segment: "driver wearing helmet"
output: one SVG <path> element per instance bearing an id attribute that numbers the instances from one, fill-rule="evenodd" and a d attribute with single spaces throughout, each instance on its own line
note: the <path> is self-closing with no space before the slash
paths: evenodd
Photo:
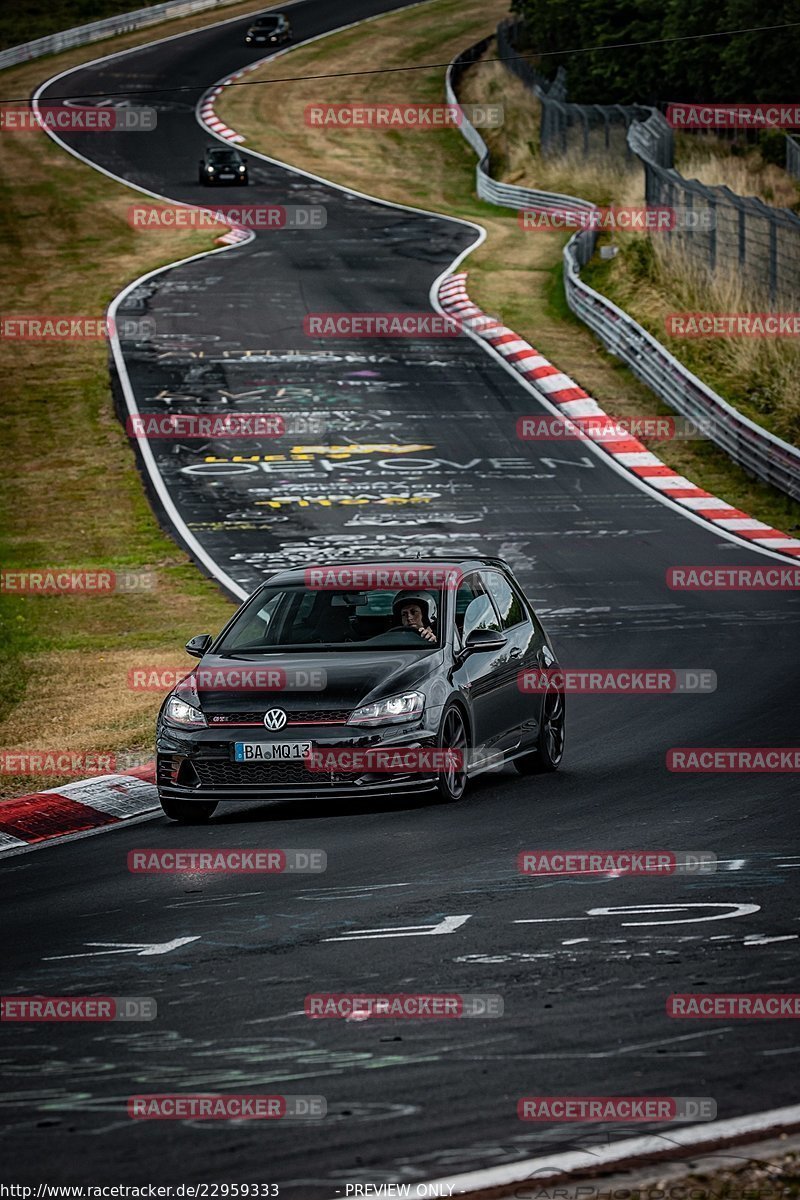
<path id="1" fill-rule="evenodd" d="M 426 592 L 400 592 L 394 599 L 392 607 L 393 615 L 400 623 L 400 627 L 414 631 L 427 642 L 436 643 L 437 636 L 432 626 L 437 617 L 437 606 L 434 597 Z"/>

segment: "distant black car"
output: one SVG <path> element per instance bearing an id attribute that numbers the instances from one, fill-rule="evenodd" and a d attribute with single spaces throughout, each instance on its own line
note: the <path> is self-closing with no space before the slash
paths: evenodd
<path id="1" fill-rule="evenodd" d="M 273 45 L 288 42 L 292 37 L 291 25 L 287 17 L 283 13 L 266 14 L 256 19 L 249 27 L 245 36 L 245 42 L 249 45 Z"/>
<path id="2" fill-rule="evenodd" d="M 245 159 L 235 148 L 218 145 L 207 147 L 198 166 L 198 181 L 204 185 L 248 185 L 248 171 Z"/>
<path id="3" fill-rule="evenodd" d="M 166 699 L 159 714 L 157 732 L 157 785 L 163 811 L 183 823 L 205 821 L 220 801 L 375 797 L 434 790 L 445 800 L 459 800 L 470 776 L 509 761 L 522 773 L 556 770 L 564 749 L 564 696 L 548 673 L 559 669 L 550 641 L 504 560 L 486 557 L 450 564 L 426 559 L 411 564 L 416 570 L 456 568 L 453 586 L 405 590 L 382 586 L 352 590 L 353 575 L 340 574 L 323 587 L 312 572 L 368 571 L 388 565 L 378 562 L 286 570 L 273 575 L 244 603 L 216 639 L 206 633 L 193 638 L 185 648 L 202 662 Z M 390 774 L 367 770 L 362 760 L 353 769 L 349 751 L 456 750 L 451 760 L 428 770 L 426 757 Z M 521 691 L 518 674 L 531 667 L 549 681 L 540 691 Z M 430 636 L 407 624 L 415 606 L 425 617 Z"/>

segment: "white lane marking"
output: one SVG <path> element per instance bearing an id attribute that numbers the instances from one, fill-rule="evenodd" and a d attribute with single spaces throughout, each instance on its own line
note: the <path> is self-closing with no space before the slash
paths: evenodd
<path id="1" fill-rule="evenodd" d="M 20 839 L 4 832 L 0 832 L 0 850 L 10 849 L 19 847 L 23 847 L 27 845 L 24 839 Z"/>
<path id="2" fill-rule="evenodd" d="M 450 934 L 455 931 L 466 923 L 472 914 L 447 916 L 438 923 L 433 925 L 408 926 L 398 927 L 381 927 L 370 930 L 357 930 L 345 935 L 323 939 L 325 942 L 339 941 L 366 940 L 382 938 L 429 936 Z"/>
<path id="3" fill-rule="evenodd" d="M 435 1195 L 437 1186 L 439 1195 L 470 1193 L 497 1187 L 531 1182 L 534 1178 L 537 1185 L 549 1177 L 567 1175 L 580 1170 L 597 1169 L 642 1157 L 677 1159 L 681 1150 L 690 1151 L 708 1145 L 716 1147 L 752 1135 L 762 1135 L 800 1125 L 800 1104 L 736 1118 L 670 1130 L 666 1133 L 626 1139 L 612 1145 L 602 1145 L 583 1150 L 551 1155 L 428 1181 L 423 1194 Z"/>
<path id="4" fill-rule="evenodd" d="M 95 947 L 109 947 L 105 949 L 95 950 L 86 953 L 45 957 L 42 961 L 50 961 L 135 952 L 139 956 L 152 956 L 165 954 L 182 946 L 200 939 L 200 935 L 179 938 L 163 943 L 115 943 L 93 942 L 84 944 Z"/>
<path id="5" fill-rule="evenodd" d="M 796 940 L 800 935 L 785 935 L 775 936 L 755 935 L 748 935 L 744 940 L 742 944 L 746 946 L 755 945 L 764 945 L 776 942 L 781 942 L 789 940 Z"/>
<path id="6" fill-rule="evenodd" d="M 550 923 L 566 921 L 579 921 L 599 916 L 618 916 L 684 912 L 691 909 L 729 909 L 730 911 L 662 921 L 621 921 L 622 927 L 654 926 L 704 922 L 750 915 L 761 910 L 761 905 L 746 903 L 698 903 L 619 906 L 600 907 L 587 910 L 585 916 L 565 917 L 560 918 L 516 919 L 513 923 L 517 924 L 538 923 Z"/>

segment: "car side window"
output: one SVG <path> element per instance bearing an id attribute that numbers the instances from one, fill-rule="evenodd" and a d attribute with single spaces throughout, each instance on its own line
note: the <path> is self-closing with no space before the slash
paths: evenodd
<path id="1" fill-rule="evenodd" d="M 500 631 L 500 621 L 489 596 L 485 594 L 475 597 L 469 604 L 466 611 L 464 620 L 463 633 L 465 639 L 472 630 L 485 630 Z"/>
<path id="2" fill-rule="evenodd" d="M 504 631 L 511 629 L 523 622 L 528 621 L 528 614 L 519 595 L 506 578 L 498 572 L 491 571 L 482 573 L 482 578 L 500 616 L 501 626 Z"/>

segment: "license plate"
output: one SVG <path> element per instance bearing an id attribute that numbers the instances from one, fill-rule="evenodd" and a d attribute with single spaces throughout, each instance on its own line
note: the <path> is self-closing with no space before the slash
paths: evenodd
<path id="1" fill-rule="evenodd" d="M 238 762 L 250 762 L 301 761 L 310 756 L 312 748 L 312 742 L 234 742 L 234 760 Z"/>
<path id="2" fill-rule="evenodd" d="M 235 179 L 235 175 L 232 173 L 221 173 L 220 176 L 221 179 Z"/>

